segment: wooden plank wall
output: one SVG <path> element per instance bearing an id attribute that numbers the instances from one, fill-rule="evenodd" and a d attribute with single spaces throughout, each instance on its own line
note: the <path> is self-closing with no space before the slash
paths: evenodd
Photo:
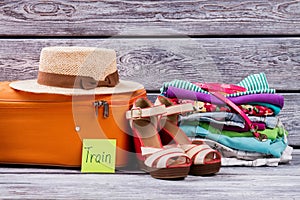
<path id="1" fill-rule="evenodd" d="M 133 80 L 143 83 L 150 94 L 158 91 L 164 81 L 169 81 L 175 78 L 196 81 L 236 83 L 245 77 L 253 73 L 265 72 L 267 76 L 270 86 L 285 97 L 285 106 L 280 115 L 289 133 L 290 144 L 296 147 L 300 145 L 299 120 L 300 100 L 300 84 L 299 80 L 300 70 L 300 2 L 293 0 L 255 1 L 251 0 L 219 1 L 192 0 L 186 1 L 114 1 L 70 1 L 64 0 L 14 1 L 2 0 L 0 6 L 0 81 L 35 78 L 37 74 L 39 54 L 41 49 L 46 46 L 61 45 L 67 46 L 74 45 L 114 48 L 118 55 L 118 67 L 122 79 Z"/>

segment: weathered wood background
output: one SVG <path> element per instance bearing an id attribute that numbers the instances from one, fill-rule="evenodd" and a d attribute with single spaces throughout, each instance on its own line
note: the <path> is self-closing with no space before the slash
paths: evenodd
<path id="1" fill-rule="evenodd" d="M 107 1 L 94 1 L 82 0 L 78 1 L 72 0 L 68 1 L 64 0 L 30 1 L 31 0 L 16 1 L 2 0 L 0 4 L 1 8 L 1 18 L 2 22 L 0 26 L 1 34 L 7 36 L 73 36 L 87 36 L 146 35 L 155 36 L 160 35 L 196 35 L 194 36 L 207 35 L 219 36 L 230 35 L 292 35 L 299 34 L 299 28 L 300 24 L 299 13 L 300 6 L 298 0 L 277 0 L 271 1 L 263 0 L 259 1 L 249 0 L 238 0 L 234 1 L 230 0 L 219 1 L 213 0 L 193 0 L 183 1 L 179 0 L 153 1 L 117 1 L 113 0 Z"/>
<path id="2" fill-rule="evenodd" d="M 74 45 L 113 48 L 117 51 L 119 72 L 122 79 L 133 80 L 144 84 L 151 98 L 156 95 L 163 82 L 178 79 L 212 82 L 236 83 L 252 73 L 266 72 L 270 86 L 285 97 L 285 105 L 280 116 L 288 131 L 290 144 L 296 148 L 300 147 L 300 81 L 300 1 L 296 0 L 225 0 L 221 1 L 211 0 L 160 0 L 148 1 L 110 0 L 106 1 L 70 0 L 39 0 L 35 1 L 23 0 L 17 1 L 1 0 L 0 5 L 0 81 L 7 81 L 36 78 L 37 73 L 40 50 L 46 46 L 60 45 L 69 46 Z M 193 199 L 197 198 L 212 199 L 298 199 L 300 194 L 299 169 L 300 152 L 298 148 L 293 154 L 293 162 L 274 168 L 257 167 L 259 168 L 224 167 L 216 177 L 187 177 L 185 181 L 172 182 L 153 179 L 141 172 L 119 172 L 115 175 L 80 174 L 79 170 L 17 167 L 13 166 L 0 166 L 0 198 L 11 199 L 183 199 Z"/>
<path id="3" fill-rule="evenodd" d="M 240 1 L 176 1 L 69 1 L 63 0 L 31 1 L 27 0 L 19 1 L 11 1 L 5 0 L 0 2 L 0 81 L 35 78 L 37 74 L 39 55 L 41 49 L 46 46 L 61 45 L 75 45 L 114 48 L 118 54 L 118 68 L 123 79 L 134 80 L 144 84 L 149 93 L 157 92 L 164 81 L 169 81 L 175 78 L 196 81 L 215 81 L 229 83 L 237 83 L 243 78 L 253 73 L 265 72 L 268 78 L 269 84 L 285 97 L 285 106 L 280 115 L 290 134 L 290 144 L 294 146 L 300 146 L 299 127 L 300 93 L 300 36 L 300 2 L 292 0 L 260 1 L 246 0 Z"/>

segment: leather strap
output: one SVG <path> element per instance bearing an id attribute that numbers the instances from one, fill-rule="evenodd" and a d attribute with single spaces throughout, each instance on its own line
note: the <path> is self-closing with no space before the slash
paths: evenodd
<path id="1" fill-rule="evenodd" d="M 220 92 L 226 94 L 230 94 L 239 92 L 243 92 L 247 91 L 247 89 L 243 87 L 236 85 L 231 84 L 217 83 L 201 83 L 196 82 L 192 83 L 203 89 L 209 92 Z"/>
<path id="2" fill-rule="evenodd" d="M 162 116 L 166 116 L 176 114 L 180 114 L 188 112 L 194 111 L 193 106 L 191 103 L 186 103 L 182 104 L 178 104 L 166 106 L 166 113 Z M 155 102 L 156 107 L 157 106 L 160 105 L 164 105 L 160 100 L 160 98 L 166 98 L 164 97 L 158 97 Z"/>
<path id="3" fill-rule="evenodd" d="M 240 115 L 242 116 L 245 121 L 247 126 L 248 126 L 249 130 L 253 134 L 255 138 L 260 139 L 258 140 L 263 141 L 267 139 L 267 136 L 264 134 L 260 134 L 262 133 L 257 132 L 257 128 L 253 125 L 251 121 L 248 117 L 240 108 L 227 98 L 221 94 L 220 93 L 211 91 L 210 93 L 216 97 L 221 100 L 229 106 L 236 112 Z"/>
<path id="4" fill-rule="evenodd" d="M 164 116 L 168 115 L 179 114 L 193 111 L 193 105 L 189 103 L 185 103 L 187 104 L 179 104 L 166 107 L 166 112 L 167 110 L 166 114 L 162 115 Z"/>
<path id="5" fill-rule="evenodd" d="M 216 159 L 220 160 L 221 157 L 219 152 L 211 148 L 211 147 L 204 143 L 203 143 L 199 145 L 191 144 L 182 144 L 181 147 L 185 152 L 192 160 L 195 165 L 205 164 L 205 159 L 209 153 L 213 153 L 214 155 L 214 159 Z"/>
<path id="6" fill-rule="evenodd" d="M 174 162 L 179 157 L 184 157 L 186 160 L 185 164 L 186 164 L 190 163 L 190 159 L 187 154 L 185 154 L 183 149 L 178 147 L 168 148 L 163 148 L 159 149 L 159 148 L 146 147 L 142 147 L 141 149 L 142 151 L 142 155 L 144 156 L 148 156 L 145 160 L 144 164 L 149 167 L 163 168 L 167 168 L 169 167 L 168 162 L 172 157 Z"/>
<path id="7" fill-rule="evenodd" d="M 136 119 L 148 117 L 154 116 L 161 115 L 166 113 L 166 110 L 165 105 L 157 105 L 159 106 L 148 107 L 146 108 L 134 107 L 130 110 L 126 112 L 126 119 Z"/>

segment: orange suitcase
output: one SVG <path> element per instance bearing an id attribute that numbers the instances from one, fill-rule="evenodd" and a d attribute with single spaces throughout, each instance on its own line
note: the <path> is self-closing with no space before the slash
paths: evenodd
<path id="1" fill-rule="evenodd" d="M 9 82 L 2 82 L 0 85 L 0 163 L 19 164 L 27 164 L 78 167 L 81 165 L 82 137 L 87 138 L 103 138 L 116 139 L 117 143 L 116 158 L 116 167 L 121 167 L 126 166 L 130 149 L 130 132 L 127 120 L 125 118 L 125 113 L 131 106 L 135 99 L 146 96 L 146 91 L 141 89 L 128 93 L 123 93 L 111 95 L 107 94 L 99 95 L 70 96 L 55 94 L 37 94 L 15 90 L 9 87 Z"/>

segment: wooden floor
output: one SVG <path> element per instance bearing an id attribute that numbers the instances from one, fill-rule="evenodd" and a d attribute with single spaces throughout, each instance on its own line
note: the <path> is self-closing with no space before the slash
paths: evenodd
<path id="1" fill-rule="evenodd" d="M 115 174 L 81 174 L 79 170 L 75 169 L 69 169 L 21 167 L 0 165 L 0 199 L 241 199 L 245 200 L 266 199 L 299 199 L 300 195 L 300 150 L 294 150 L 292 163 L 275 167 L 222 167 L 218 175 L 205 177 L 188 176 L 185 180 L 177 181 L 170 181 L 153 179 L 149 175 L 139 171 L 119 171 Z"/>

